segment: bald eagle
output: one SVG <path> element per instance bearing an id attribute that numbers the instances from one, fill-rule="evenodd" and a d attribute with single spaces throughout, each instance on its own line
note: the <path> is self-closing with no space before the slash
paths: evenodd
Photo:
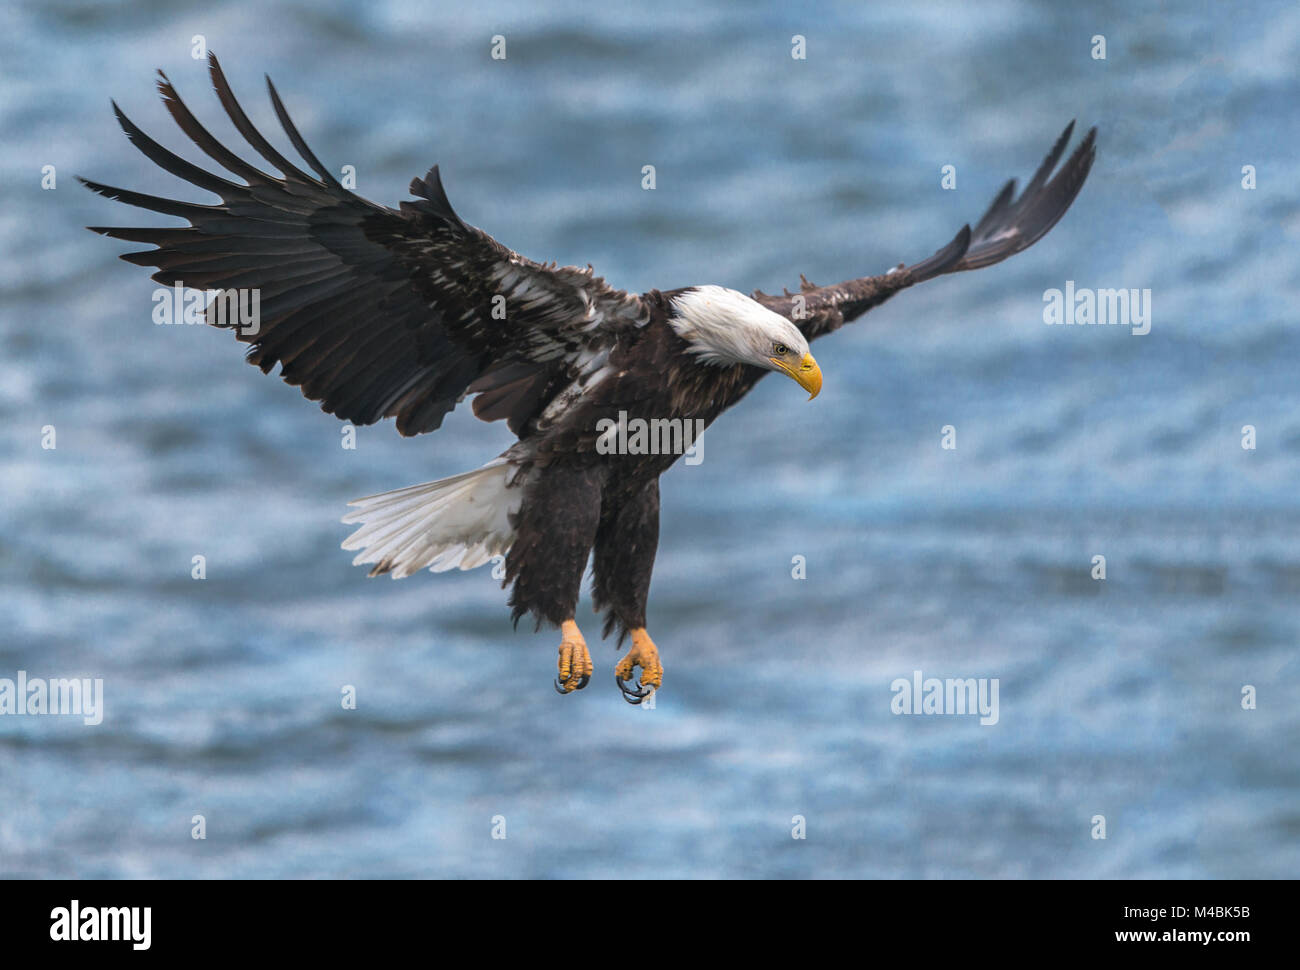
<path id="1" fill-rule="evenodd" d="M 130 142 L 158 166 L 221 199 L 211 206 L 167 199 L 81 179 L 92 191 L 133 206 L 184 219 L 189 226 L 173 228 L 88 227 L 102 235 L 157 247 L 120 258 L 158 269 L 151 277 L 163 285 L 210 291 L 205 322 L 231 327 L 264 373 L 280 363 L 282 378 L 338 418 L 363 426 L 391 417 L 404 437 L 433 431 L 467 395 L 478 419 L 505 422 L 518 441 L 477 470 L 356 500 L 344 521 L 360 525 L 342 544 L 376 575 L 474 568 L 502 556 L 514 623 L 526 614 L 561 629 L 556 689 L 563 695 L 587 686 L 594 666 L 574 617 L 586 564 L 593 559 L 593 604 L 606 615 L 602 636 L 631 637 L 631 648 L 614 670 L 625 699 L 636 704 L 662 684 L 663 667 L 646 627 L 646 607 L 659 530 L 659 476 L 681 456 L 683 435 L 664 436 L 672 448 L 610 448 L 612 423 L 640 420 L 705 428 L 770 372 L 785 375 L 815 398 L 824 379 L 808 345 L 917 282 L 995 264 L 1035 243 L 1061 218 L 1078 194 L 1094 160 L 1094 128 L 1056 172 L 1074 126 L 1067 126 L 1019 197 L 1009 181 L 973 229 L 966 225 L 934 256 L 878 274 L 819 288 L 802 277 L 801 292 L 751 296 L 711 284 L 630 295 L 584 269 L 532 262 L 461 219 L 448 201 L 436 166 L 409 184 L 414 199 L 392 209 L 363 199 L 341 185 L 304 142 L 268 77 L 268 94 L 281 126 L 311 174 L 284 157 L 248 120 L 214 55 L 208 68 L 218 98 L 238 132 L 278 175 L 249 163 L 204 129 L 160 70 L 157 85 L 167 111 L 199 149 L 240 181 L 214 174 L 163 148 L 112 106 Z M 256 296 L 256 320 L 214 313 L 228 294 Z"/>

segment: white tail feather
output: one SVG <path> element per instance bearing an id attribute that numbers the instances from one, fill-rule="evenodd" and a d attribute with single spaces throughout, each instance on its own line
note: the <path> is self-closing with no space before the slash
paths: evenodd
<path id="1" fill-rule="evenodd" d="M 361 550 L 352 562 L 356 565 L 375 563 L 370 575 L 389 573 L 401 579 L 427 566 L 435 572 L 472 569 L 506 553 L 514 539 L 510 518 L 519 508 L 523 490 L 509 485 L 513 467 L 501 457 L 477 470 L 430 482 L 358 499 L 348 504 L 356 509 L 345 516 L 342 522 L 363 524 L 341 544 L 345 550 Z"/>

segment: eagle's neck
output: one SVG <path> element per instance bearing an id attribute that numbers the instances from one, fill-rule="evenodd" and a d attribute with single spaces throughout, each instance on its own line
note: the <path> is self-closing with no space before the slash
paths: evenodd
<path id="1" fill-rule="evenodd" d="M 729 362 L 695 353 L 690 343 L 665 321 L 662 325 L 661 338 L 665 351 L 660 358 L 663 366 L 658 372 L 658 379 L 669 396 L 672 415 L 703 419 L 709 424 L 723 411 L 739 401 L 767 371 L 751 365 Z"/>

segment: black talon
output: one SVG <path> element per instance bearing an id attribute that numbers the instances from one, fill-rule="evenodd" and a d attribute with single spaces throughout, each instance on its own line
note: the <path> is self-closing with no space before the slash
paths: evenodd
<path id="1" fill-rule="evenodd" d="M 571 692 L 585 688 L 590 680 L 590 675 L 583 674 L 580 682 L 572 688 L 565 687 L 561 681 L 557 677 L 554 682 L 554 686 L 557 693 L 565 695 Z"/>
<path id="2" fill-rule="evenodd" d="M 631 704 L 635 705 L 639 705 L 645 697 L 651 693 L 651 690 L 645 688 L 638 683 L 635 688 L 629 687 L 627 681 L 625 681 L 616 674 L 616 683 L 623 694 L 626 701 Z"/>

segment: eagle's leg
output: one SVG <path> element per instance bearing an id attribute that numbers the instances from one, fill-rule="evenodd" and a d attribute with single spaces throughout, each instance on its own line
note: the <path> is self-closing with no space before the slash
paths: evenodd
<path id="1" fill-rule="evenodd" d="M 589 462 L 557 461 L 526 490 L 518 514 L 514 517 L 515 537 L 506 559 L 505 583 L 513 583 L 510 599 L 514 621 L 531 612 L 541 626 L 543 622 L 562 629 L 555 689 L 563 695 L 584 688 L 593 670 L 589 651 L 574 619 L 581 588 L 582 578 L 599 523 L 601 488 L 605 471 Z"/>
<path id="2" fill-rule="evenodd" d="M 559 647 L 558 676 L 554 685 L 557 693 L 564 694 L 584 688 L 589 682 L 593 669 L 592 661 L 584 639 L 574 619 L 567 619 L 561 624 L 562 640 Z"/>
<path id="3" fill-rule="evenodd" d="M 639 704 L 647 696 L 662 685 L 663 669 L 656 646 L 643 626 L 630 631 L 633 642 L 633 646 L 615 668 L 616 682 L 628 703 Z M 634 687 L 629 686 L 634 671 L 639 666 L 642 671 L 638 684 Z"/>
<path id="4" fill-rule="evenodd" d="M 604 635 L 608 636 L 616 626 L 620 631 L 620 641 L 630 633 L 634 646 L 616 667 L 616 682 L 628 703 L 638 704 L 662 683 L 663 671 L 656 646 L 646 631 L 646 607 L 658 539 L 659 515 L 659 481 L 655 478 L 632 482 L 607 490 L 605 506 L 594 546 L 593 571 L 593 591 L 596 608 L 606 612 Z M 640 684 L 633 688 L 628 684 L 636 667 L 643 669 Z"/>

